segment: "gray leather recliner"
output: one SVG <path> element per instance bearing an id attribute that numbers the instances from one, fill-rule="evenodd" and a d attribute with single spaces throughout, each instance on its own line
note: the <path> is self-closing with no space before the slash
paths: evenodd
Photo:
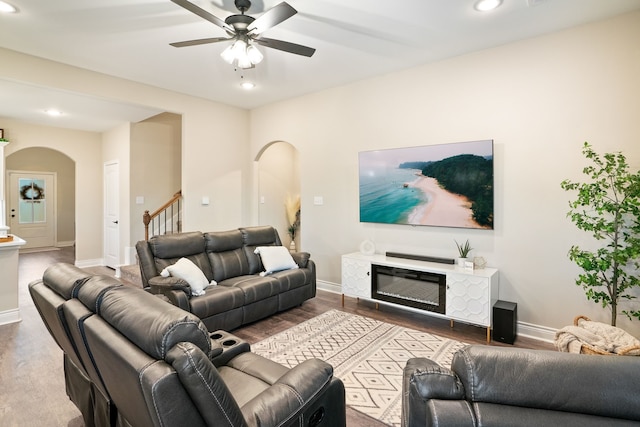
<path id="1" fill-rule="evenodd" d="M 631 356 L 607 356 L 583 355 L 537 350 L 472 345 L 455 352 L 450 370 L 426 358 L 409 359 L 404 370 L 402 417 L 402 427 L 433 426 L 507 426 L 511 427 L 528 426 L 640 426 L 640 358 Z"/>
<path id="2" fill-rule="evenodd" d="M 333 377 L 333 367 L 318 359 L 309 360 L 291 369 L 252 353 L 246 343 L 229 347 L 212 337 L 203 323 L 196 316 L 170 304 L 148 292 L 121 284 L 117 279 L 106 276 L 92 276 L 78 281 L 72 298 L 62 303 L 62 313 L 70 331 L 70 340 L 77 349 L 83 364 L 88 364 L 88 378 L 100 382 L 111 405 L 111 412 L 95 425 L 134 426 L 265 426 L 345 426 L 344 386 L 341 381 Z M 74 267 L 59 264 L 49 268 L 45 276 L 58 268 L 71 273 Z M 34 289 L 46 284 L 33 282 Z M 48 316 L 43 318 L 46 324 L 52 318 Z"/>

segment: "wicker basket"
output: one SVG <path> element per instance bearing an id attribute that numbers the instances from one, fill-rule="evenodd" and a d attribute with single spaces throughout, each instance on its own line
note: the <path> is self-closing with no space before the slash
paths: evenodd
<path id="1" fill-rule="evenodd" d="M 586 343 L 582 343 L 580 354 L 602 355 L 623 356 L 635 350 L 640 350 L 640 346 L 631 346 L 620 351 L 621 352 L 616 353 L 604 351 Z M 574 323 L 575 326 L 579 326 L 579 320 L 591 321 L 588 317 L 583 315 L 575 316 Z"/>

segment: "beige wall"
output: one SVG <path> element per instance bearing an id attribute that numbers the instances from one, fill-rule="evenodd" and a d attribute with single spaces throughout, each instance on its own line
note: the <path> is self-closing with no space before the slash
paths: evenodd
<path id="1" fill-rule="evenodd" d="M 12 142 L 5 147 L 5 156 L 8 157 L 25 149 L 36 147 L 47 148 L 62 153 L 75 163 L 75 222 L 76 253 L 86 260 L 102 260 L 102 235 L 100 231 L 102 222 L 102 174 L 101 151 L 101 138 L 99 133 L 72 130 L 29 124 L 5 118 L 0 118 L 0 127 L 11 133 L 7 138 Z"/>
<path id="2" fill-rule="evenodd" d="M 144 239 L 144 229 L 142 218 L 145 210 L 153 212 L 169 200 L 177 192 L 181 190 L 181 116 L 174 114 L 165 113 L 151 118 L 139 123 L 133 124 L 132 131 L 131 157 L 133 166 L 130 172 L 131 196 L 131 244 Z M 144 203 L 136 204 L 136 197 L 143 197 Z"/>
<path id="3" fill-rule="evenodd" d="M 587 300 L 582 290 L 573 283 L 579 271 L 566 257 L 571 244 L 591 242 L 585 233 L 578 232 L 565 216 L 571 196 L 559 187 L 563 178 L 582 179 L 583 159 L 580 152 L 583 141 L 590 141 L 597 151 L 623 151 L 634 168 L 640 167 L 640 102 L 640 12 L 619 18 L 464 56 L 317 93 L 254 110 L 251 115 L 251 152 L 254 157 L 268 141 L 285 140 L 299 149 L 305 231 L 302 236 L 302 246 L 316 259 L 319 280 L 340 283 L 340 254 L 357 251 L 361 240 L 372 239 L 380 252 L 391 251 L 453 257 L 457 254 L 454 240 L 469 239 L 475 249 L 471 254 L 485 257 L 489 265 L 500 269 L 500 298 L 518 303 L 518 321 L 555 329 L 571 323 L 575 315 L 582 314 L 608 322 L 607 312 Z M 365 224 L 358 222 L 358 151 L 475 140 L 495 139 L 495 231 Z M 621 325 L 640 336 L 640 322 L 630 323 L 619 318 Z M 313 196 L 323 196 L 325 205 L 313 205 Z"/>
<path id="4" fill-rule="evenodd" d="M 15 152 L 6 159 L 6 170 L 49 172 L 55 172 L 56 176 L 56 234 L 58 246 L 68 246 L 74 244 L 75 238 L 75 164 L 68 156 L 57 151 L 46 148 L 31 147 Z M 9 188 L 5 194 L 9 195 Z"/>
<path id="5" fill-rule="evenodd" d="M 470 239 L 475 255 L 485 256 L 490 266 L 500 269 L 500 298 L 519 303 L 519 322 L 550 331 L 570 323 L 576 314 L 585 314 L 597 320 L 606 320 L 606 313 L 585 299 L 583 291 L 573 284 L 578 270 L 565 256 L 573 243 L 591 242 L 565 218 L 569 196 L 558 185 L 564 178 L 579 179 L 585 163 L 580 154 L 581 143 L 588 139 L 599 152 L 623 150 L 634 167 L 640 166 L 638 139 L 640 132 L 640 54 L 640 13 L 632 13 L 615 19 L 443 61 L 282 102 L 249 112 L 199 99 L 0 49 L 0 77 L 119 101 L 148 106 L 182 115 L 182 187 L 185 198 L 185 230 L 218 230 L 259 223 L 258 172 L 253 159 L 271 141 L 287 141 L 299 151 L 303 222 L 302 245 L 317 263 L 319 280 L 340 284 L 340 254 L 356 251 L 362 239 L 373 239 L 380 253 L 387 250 L 454 257 L 456 240 Z M 362 224 L 358 220 L 357 152 L 367 150 L 488 139 L 495 140 L 496 228 L 492 231 Z M 0 119 L 1 128 L 10 129 L 12 143 L 4 150 L 7 155 L 25 147 L 42 146 L 58 149 L 76 162 L 77 217 L 76 233 L 80 260 L 102 257 L 102 173 L 104 160 L 100 135 L 84 132 L 45 129 Z M 630 325 L 623 319 L 622 326 L 640 336 L 640 321 Z M 313 205 L 314 196 L 323 196 L 324 205 Z M 208 207 L 201 204 L 203 195 L 211 198 Z"/>
<path id="6" fill-rule="evenodd" d="M 259 224 L 271 225 L 276 228 L 283 244 L 287 246 L 290 242 L 288 231 L 289 224 L 286 216 L 285 202 L 288 196 L 293 199 L 300 194 L 298 151 L 290 144 L 279 141 L 268 146 L 260 156 L 258 162 L 259 177 L 258 182 L 259 201 L 258 206 Z M 301 227 L 296 236 L 297 250 L 303 250 L 299 245 L 300 241 L 299 235 L 304 231 Z"/>
<path id="7" fill-rule="evenodd" d="M 0 78 L 103 98 L 109 100 L 146 106 L 182 115 L 182 189 L 185 196 L 184 211 L 184 230 L 212 230 L 236 227 L 250 222 L 251 179 L 252 163 L 248 158 L 249 113 L 244 110 L 109 76 L 0 48 Z M 104 162 L 118 158 L 121 170 L 128 177 L 129 151 L 107 146 L 102 152 L 102 135 L 95 133 L 57 130 L 55 135 L 51 135 L 48 128 L 38 132 L 39 127 L 20 124 L 9 119 L 0 118 L 1 126 L 10 133 L 11 142 L 5 150 L 5 155 L 26 147 L 39 146 L 54 147 L 76 161 L 76 192 L 85 196 L 77 198 L 76 215 L 77 262 L 81 265 L 100 261 L 102 257 L 102 175 Z M 129 208 L 130 197 L 128 184 L 123 193 L 128 199 L 122 201 L 121 210 Z M 211 203 L 207 206 L 201 205 L 201 196 L 210 196 Z M 79 135 L 86 135 L 92 142 L 81 141 Z M 121 243 L 129 245 L 131 237 L 127 235 Z M 107 132 L 106 137 L 109 141 L 111 132 Z M 72 135 L 66 140 L 64 134 Z"/>

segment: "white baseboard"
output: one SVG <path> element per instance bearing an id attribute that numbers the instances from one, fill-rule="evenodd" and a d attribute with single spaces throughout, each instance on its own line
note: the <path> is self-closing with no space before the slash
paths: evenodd
<path id="1" fill-rule="evenodd" d="M 522 337 L 526 337 L 542 341 L 553 343 L 555 340 L 556 329 L 524 322 L 517 322 L 517 336 Z"/>
<path id="2" fill-rule="evenodd" d="M 87 260 L 76 260 L 75 262 L 75 266 L 82 268 L 104 266 L 105 264 L 103 259 L 91 259 Z"/>
<path id="3" fill-rule="evenodd" d="M 19 322 L 22 320 L 20 314 L 20 310 L 18 309 L 10 309 L 12 310 L 8 310 L 0 312 L 0 325 L 2 325 Z"/>
<path id="4" fill-rule="evenodd" d="M 59 241 L 56 243 L 56 247 L 70 247 L 75 245 L 75 241 Z"/>
<path id="5" fill-rule="evenodd" d="M 553 343 L 555 338 L 556 329 L 534 324 L 523 322 L 517 322 L 517 337 L 525 337 L 541 341 Z M 341 294 L 342 290 L 341 285 L 335 283 L 317 280 L 317 288 L 326 291 L 334 293 Z M 416 311 L 423 312 L 420 310 L 406 307 L 408 311 Z M 393 304 L 395 307 L 402 308 L 402 306 Z"/>
<path id="6" fill-rule="evenodd" d="M 329 282 L 318 280 L 317 279 L 316 284 L 317 288 L 326 291 L 333 293 L 341 294 L 341 285 Z"/>

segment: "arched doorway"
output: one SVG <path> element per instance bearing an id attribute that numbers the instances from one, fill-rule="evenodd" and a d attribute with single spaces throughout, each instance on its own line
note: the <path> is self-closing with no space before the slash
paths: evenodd
<path id="1" fill-rule="evenodd" d="M 75 242 L 75 162 L 63 153 L 48 148 L 36 147 L 31 147 L 17 151 L 6 157 L 5 161 L 7 189 L 7 224 L 12 228 L 11 232 L 15 233 L 26 240 L 25 249 L 47 246 L 72 246 Z M 35 194 L 39 197 L 43 196 L 40 191 L 46 195 L 46 202 L 39 205 L 50 206 L 53 214 L 53 223 L 54 237 L 50 244 L 48 239 L 34 238 L 30 239 L 28 233 L 22 235 L 11 225 L 12 221 L 20 221 L 20 203 L 16 197 L 11 197 L 12 193 L 20 192 L 29 179 L 37 191 L 30 191 L 26 188 L 26 195 L 30 197 Z M 41 213 L 37 213 L 33 218 L 27 218 L 22 220 L 35 222 L 52 218 L 42 218 Z M 47 192 L 43 187 L 54 185 L 53 193 Z M 17 188 L 10 188 L 13 180 Z"/>
<path id="2" fill-rule="evenodd" d="M 300 179 L 299 156 L 298 150 L 292 145 L 283 141 L 274 141 L 264 147 L 255 159 L 258 164 L 258 220 L 260 225 L 272 225 L 277 229 L 282 241 L 283 245 L 289 245 L 291 241 L 289 230 L 291 226 L 291 214 L 287 215 L 287 204 L 294 205 L 297 199 L 299 207 L 300 193 Z M 303 230 L 301 220 L 295 231 L 295 245 L 300 251 L 300 235 Z M 294 211 L 292 216 L 296 216 Z"/>

